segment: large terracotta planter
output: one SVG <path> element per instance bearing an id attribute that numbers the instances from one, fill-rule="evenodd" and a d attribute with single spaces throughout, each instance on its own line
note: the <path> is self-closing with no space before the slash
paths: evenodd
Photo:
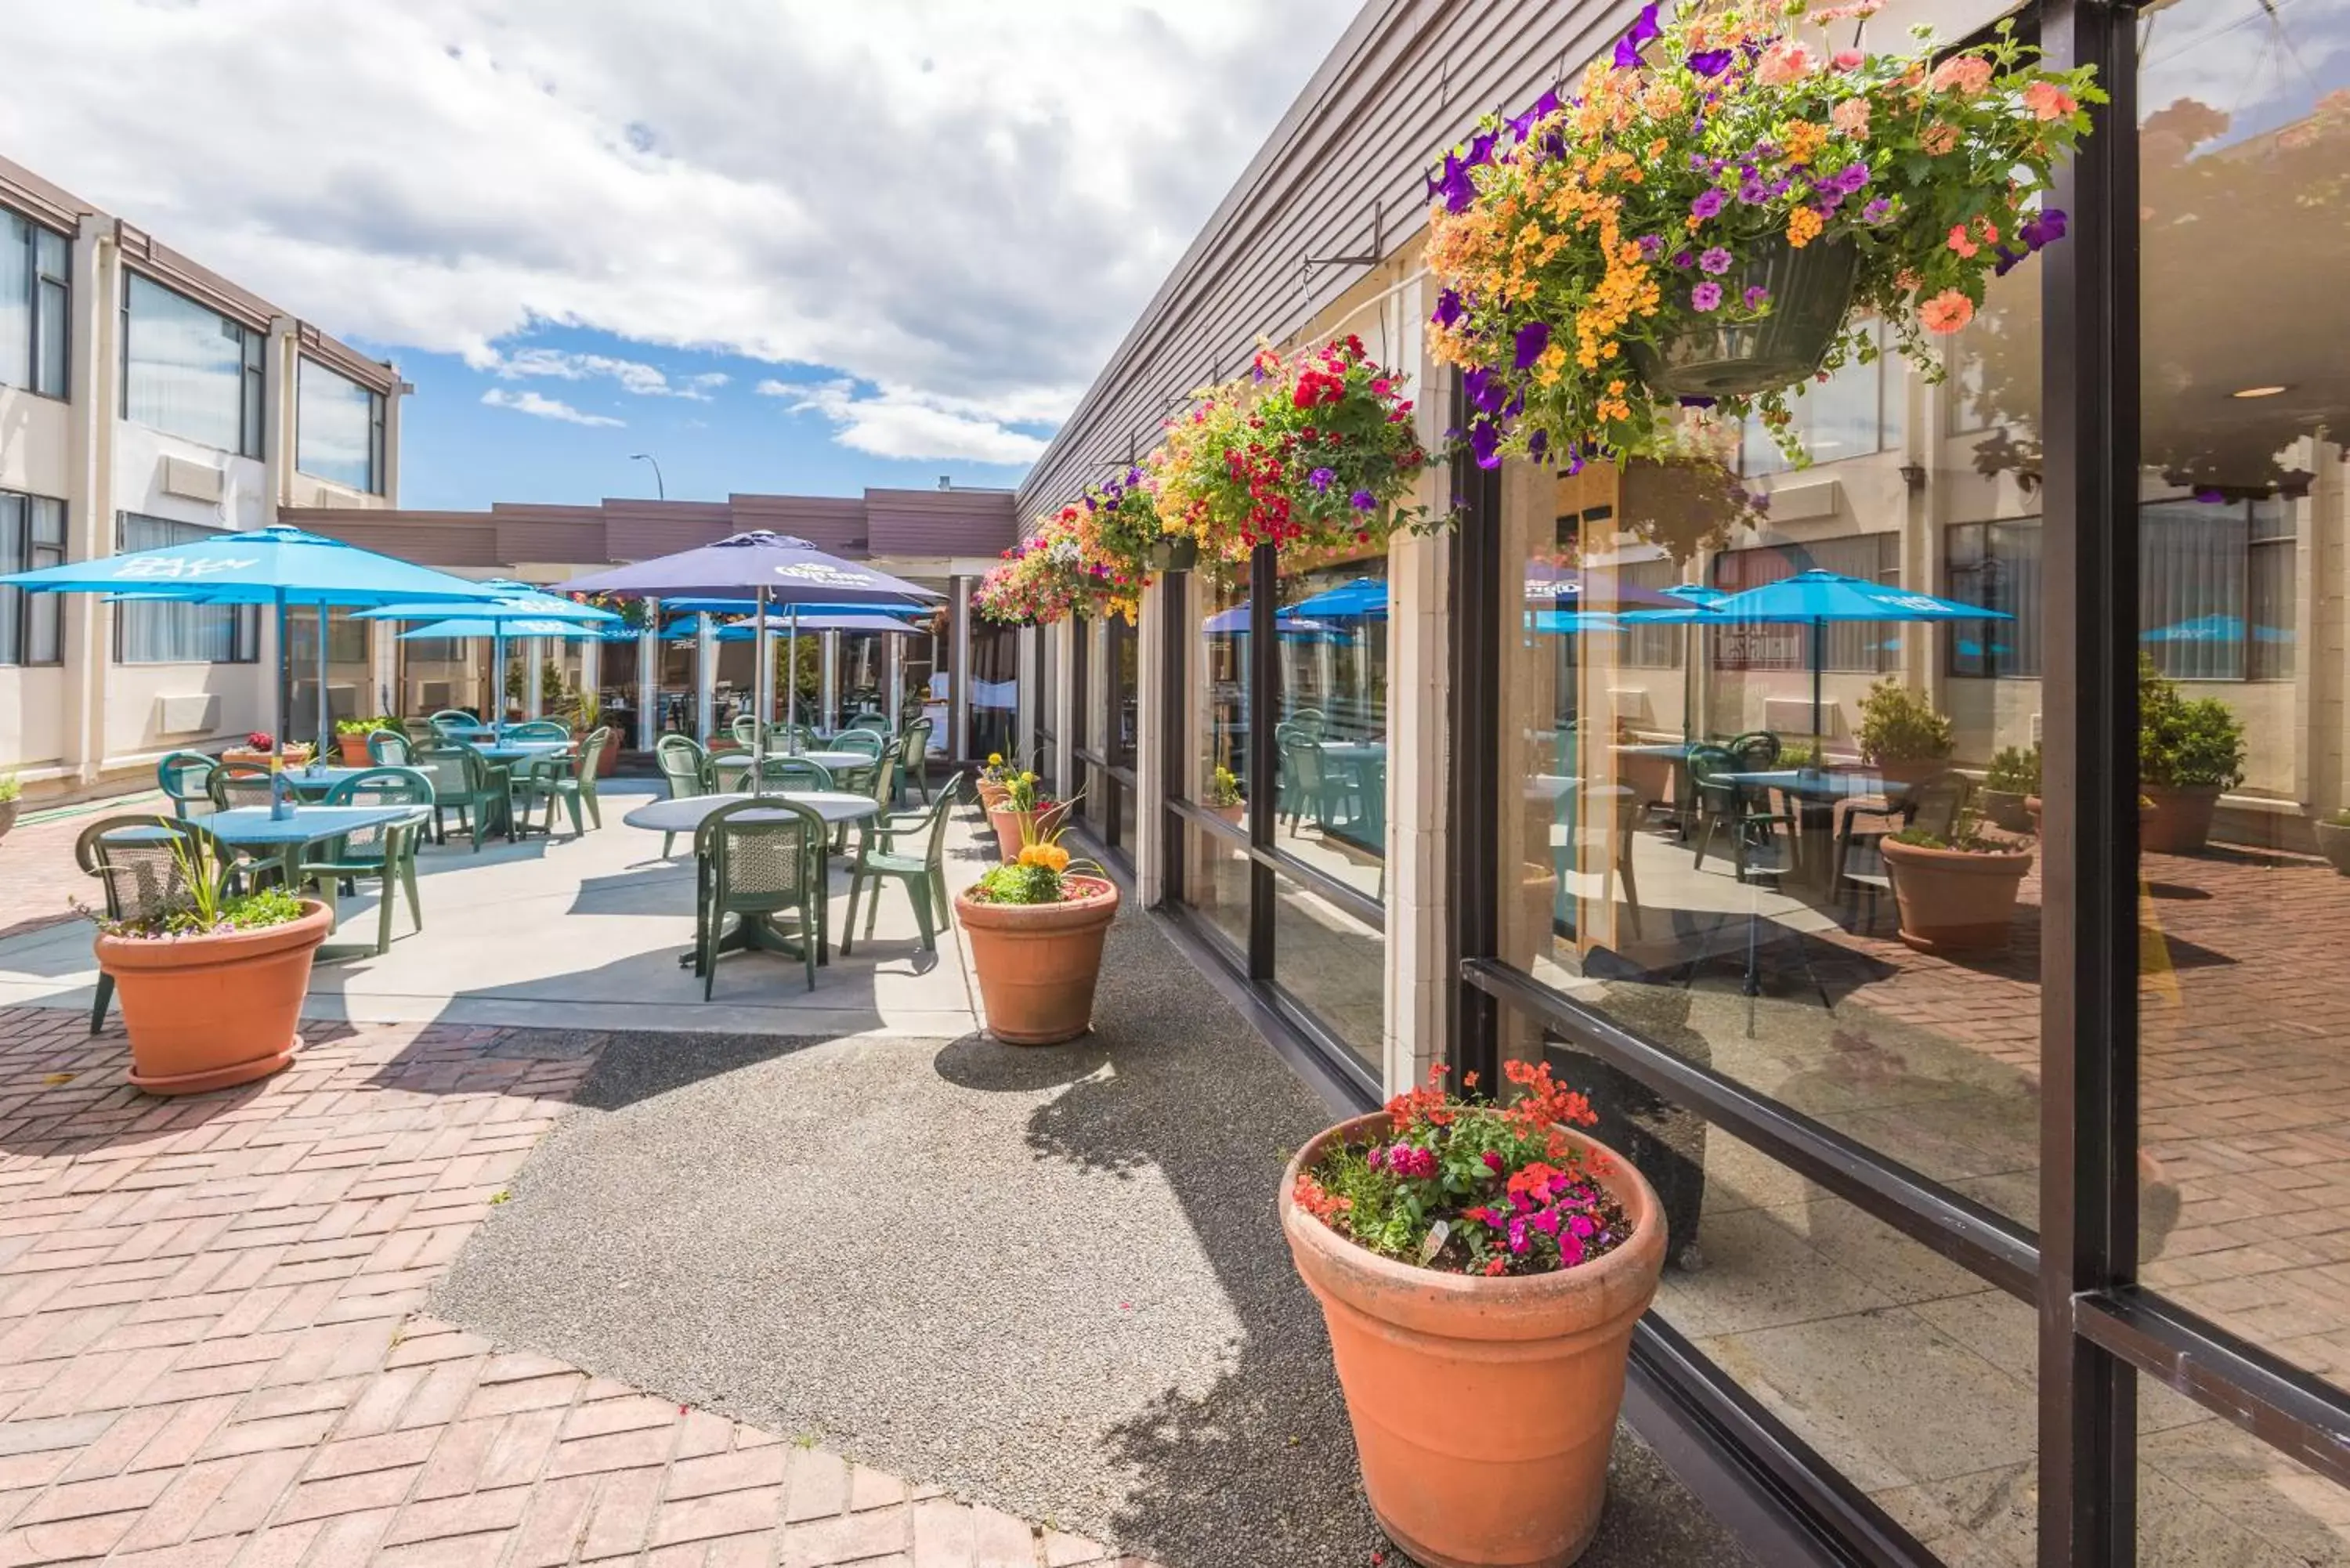
<path id="1" fill-rule="evenodd" d="M 2003 948 L 2008 942 L 2019 884 L 2033 862 L 2031 851 L 1969 852 L 1904 844 L 1889 838 L 1880 844 L 1898 907 L 1900 940 L 1918 950 L 1933 953 Z"/>
<path id="2" fill-rule="evenodd" d="M 1388 1127 L 1380 1112 L 1325 1130 L 1292 1159 L 1278 1196 L 1281 1221 L 1299 1272 L 1322 1306 L 1371 1505 L 1383 1529 L 1415 1560 L 1432 1568 L 1564 1568 L 1580 1557 L 1599 1523 L 1631 1333 L 1656 1292 L 1667 1242 L 1661 1209 L 1650 1186 L 1628 1162 L 1572 1129 L 1566 1135 L 1585 1154 L 1605 1156 L 1610 1169 L 1598 1179 L 1622 1207 L 1634 1230 L 1626 1243 L 1591 1263 L 1544 1275 L 1488 1279 L 1425 1270 L 1377 1255 L 1343 1238 L 1295 1205 L 1295 1179 L 1334 1139 L 1365 1142 Z"/>
<path id="3" fill-rule="evenodd" d="M 1236 826 L 1244 826 L 1248 804 L 1244 801 L 1238 801 L 1223 805 L 1216 805 L 1209 808 L 1212 814 L 1223 821 Z"/>
<path id="4" fill-rule="evenodd" d="M 2152 810 L 2142 815 L 2139 848 L 2146 853 L 2187 854 L 2200 852 L 2208 844 L 2220 792 L 2218 785 L 2170 786 L 2142 784 L 2141 794 L 2152 803 Z"/>
<path id="5" fill-rule="evenodd" d="M 990 1034 L 1010 1044 L 1052 1044 L 1076 1038 L 1088 1030 L 1105 939 L 1120 900 L 1116 886 L 1102 878 L 1074 875 L 1065 878 L 1064 888 L 1076 896 L 1051 905 L 1013 905 L 976 900 L 967 892 L 957 895 L 954 909 L 970 947 Z"/>
<path id="6" fill-rule="evenodd" d="M 1770 290 L 1771 312 L 1758 321 L 1735 325 L 1688 313 L 1679 332 L 1654 345 L 1635 339 L 1627 346 L 1632 365 L 1649 388 L 1667 398 L 1743 395 L 1797 386 L 1812 378 L 1849 313 L 1860 253 L 1852 241 L 1814 243 L 1799 249 L 1775 235 L 1748 246 L 1746 263 L 1721 280 L 1725 296 L 1737 296 L 1752 286 Z"/>
<path id="7" fill-rule="evenodd" d="M 95 946 L 99 967 L 114 981 L 131 1048 L 130 1083 L 153 1094 L 197 1094 L 253 1081 L 287 1066 L 301 1042 L 296 1029 L 317 950 L 328 934 L 331 917 L 323 902 L 306 898 L 302 919 L 256 930 L 160 940 L 99 935 Z"/>
<path id="8" fill-rule="evenodd" d="M 2026 807 L 2027 795 L 2020 792 L 1983 789 L 1979 796 L 1984 816 L 1994 825 L 2006 831 L 2019 834 L 2035 831 L 2033 815 Z"/>
<path id="9" fill-rule="evenodd" d="M 341 763 L 347 766 L 362 767 L 370 765 L 372 759 L 368 748 L 372 732 L 338 732 L 335 738 Z"/>
<path id="10" fill-rule="evenodd" d="M 1047 835 L 1058 830 L 1065 823 L 1068 809 L 1068 803 L 1061 803 L 1043 812 L 1016 812 L 1002 806 L 990 806 L 987 818 L 996 834 L 1001 858 L 1007 864 L 1015 861 L 1024 841 L 1024 830 L 1033 821 L 1037 836 Z"/>
<path id="11" fill-rule="evenodd" d="M 982 778 L 977 782 L 976 791 L 983 808 L 991 814 L 1003 807 L 1008 794 L 1007 786 L 996 781 Z"/>
<path id="12" fill-rule="evenodd" d="M 272 753 L 244 747 L 230 747 L 219 754 L 223 763 L 249 763 L 265 767 L 270 764 Z M 283 765 L 289 769 L 307 764 L 312 754 L 311 748 L 303 744 L 289 744 L 282 750 Z"/>
<path id="13" fill-rule="evenodd" d="M 2338 873 L 2350 877 L 2350 825 L 2321 820 L 2313 824 L 2319 851 Z M 0 805 L 0 834 L 5 834 L 9 807 Z"/>
<path id="14" fill-rule="evenodd" d="M 1909 759 L 1871 763 L 1864 764 L 1889 785 L 1916 786 L 1950 770 L 1950 763 L 1944 759 Z"/>
<path id="15" fill-rule="evenodd" d="M 17 798 L 0 802 L 0 837 L 5 837 L 14 826 L 19 813 L 21 802 Z"/>

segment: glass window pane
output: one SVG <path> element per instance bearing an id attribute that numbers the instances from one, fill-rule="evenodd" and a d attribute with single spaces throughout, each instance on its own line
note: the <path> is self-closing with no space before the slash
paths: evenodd
<path id="1" fill-rule="evenodd" d="M 16 214 L 0 211 L 0 383 L 19 386 L 30 386 L 32 371 L 32 235 L 35 227 Z"/>
<path id="2" fill-rule="evenodd" d="M 993 753 L 1012 757 L 1016 752 L 1016 711 L 1020 631 L 973 618 L 970 634 L 970 696 L 971 754 L 983 759 Z M 941 722 L 932 739 L 935 745 L 947 746 L 951 741 Z"/>
<path id="3" fill-rule="evenodd" d="M 2208 0 L 2146 14 L 2139 22 L 2142 338 L 2139 640 L 2151 671 L 2140 679 L 2140 1045 L 2143 1282 L 2227 1328 L 2344 1385 L 2350 1189 L 2341 1175 L 2350 1141 L 2350 983 L 2338 957 L 2350 939 L 2350 830 L 2334 826 L 2350 802 L 2342 749 L 2350 706 L 2341 678 L 2341 563 L 2350 540 L 2342 431 L 2350 428 L 2350 368 L 2337 350 L 2350 320 L 2337 281 L 2350 265 L 2350 234 L 2332 202 L 2350 158 L 2350 0 Z M 2267 1457 L 2245 1466 L 2180 1453 L 2170 1479 L 2217 1518 L 2288 1548 L 2247 1561 L 2344 1561 L 2339 1497 Z M 2163 1463 L 2169 1434 L 2147 1440 L 2149 1470 Z"/>
<path id="4" fill-rule="evenodd" d="M 2201 1568 L 2213 1563 L 2251 1568 L 2338 1568 L 2350 1563 L 2350 1493 L 2152 1378 L 2139 1378 L 2138 1562 L 2142 1568 Z"/>
<path id="5" fill-rule="evenodd" d="M 165 602 L 127 602 L 115 607 L 118 663 L 203 662 L 250 662 L 257 657 L 257 611 L 228 607 Z M 126 553 L 190 542 L 220 531 L 128 512 L 120 519 L 120 550 Z"/>
<path id="6" fill-rule="evenodd" d="M 1249 596 L 1245 573 L 1209 566 L 1191 575 L 1186 609 L 1197 624 L 1197 634 L 1189 640 L 1189 666 L 1185 683 L 1191 737 L 1185 782 L 1187 797 L 1239 824 L 1248 792 L 1249 691 L 1247 668 Z"/>
<path id="7" fill-rule="evenodd" d="M 135 273 L 127 278 L 126 417 L 171 434 L 230 453 L 244 450 L 245 327 Z"/>
<path id="8" fill-rule="evenodd" d="M 25 497 L 0 493 L 0 576 L 29 569 L 29 556 Z M 31 597 L 20 589 L 0 587 L 0 666 L 26 661 L 22 643 L 26 601 Z"/>
<path id="9" fill-rule="evenodd" d="M 1277 659 L 1278 718 L 1274 730 L 1279 781 L 1274 840 L 1280 847 L 1374 898 L 1384 898 L 1388 770 L 1387 730 L 1388 625 L 1387 557 L 1380 554 L 1301 572 L 1284 567 L 1278 583 L 1274 636 L 1267 650 Z"/>
<path id="10" fill-rule="evenodd" d="M 44 394 L 62 398 L 68 395 L 69 381 L 68 355 L 70 341 L 68 304 L 69 292 L 66 284 L 44 279 L 37 286 L 36 327 L 38 351 L 35 373 L 35 389 Z"/>
<path id="11" fill-rule="evenodd" d="M 373 436 L 380 395 L 305 358 L 298 364 L 296 465 L 302 472 L 359 491 L 371 493 L 380 489 L 380 477 L 372 471 Z"/>
<path id="12" fill-rule="evenodd" d="M 1243 954 L 1247 951 L 1251 921 L 1250 864 L 1245 849 L 1222 836 L 1187 824 L 1184 832 L 1187 857 L 1182 879 L 1183 901 L 1222 934 Z"/>
<path id="13" fill-rule="evenodd" d="M 1308 892 L 1285 876 L 1274 875 L 1274 979 L 1376 1072 L 1381 1060 L 1384 1029 L 1385 935 L 1369 924 Z"/>

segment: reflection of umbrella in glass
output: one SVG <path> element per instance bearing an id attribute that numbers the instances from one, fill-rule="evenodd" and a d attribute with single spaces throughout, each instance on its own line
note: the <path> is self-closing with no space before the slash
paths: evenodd
<path id="1" fill-rule="evenodd" d="M 1216 635 L 1246 634 L 1251 628 L 1249 605 L 1243 602 L 1205 618 L 1202 623 L 1202 631 Z M 1276 634 L 1285 636 L 1320 634 L 1333 629 L 1326 624 L 1294 615 L 1288 611 L 1278 611 L 1274 624 Z"/>
<path id="2" fill-rule="evenodd" d="M 492 641 L 493 698 L 490 715 L 494 732 L 502 727 L 504 710 L 505 647 L 508 637 L 566 636 L 565 632 L 527 632 L 520 629 L 524 625 L 587 627 L 617 623 L 621 618 L 613 612 L 573 602 L 518 581 L 494 578 L 478 585 L 494 597 L 478 605 L 466 606 L 462 618 L 485 628 L 477 632 L 441 634 L 444 636 L 488 637 Z M 388 604 L 361 613 L 357 619 L 433 621 L 448 615 L 448 607 L 422 601 Z"/>
<path id="3" fill-rule="evenodd" d="M 1603 571 L 1594 582 L 1582 569 L 1546 562 L 1534 562 L 1525 568 L 1523 594 L 1529 604 L 1556 607 L 1614 610 L 1627 607 L 1672 607 L 1687 600 L 1687 595 L 1679 588 L 1656 589 L 1632 584 L 1617 573 Z M 1714 594 L 1719 590 L 1698 588 L 1695 592 Z"/>
<path id="4" fill-rule="evenodd" d="M 803 605 L 870 605 L 939 599 L 942 595 L 880 571 L 827 555 L 804 540 L 763 530 L 735 535 L 710 545 L 574 579 L 565 585 L 567 591 L 645 597 L 723 597 L 750 593 L 754 613 L 763 624 L 768 604 L 787 604 L 795 615 Z M 754 730 L 752 779 L 763 780 L 765 723 L 771 706 L 767 684 L 771 673 L 764 624 L 758 626 L 753 709 L 761 722 Z M 786 730 L 796 726 L 796 679 L 787 686 Z"/>
<path id="5" fill-rule="evenodd" d="M 2216 613 L 2144 632 L 2139 640 L 2152 642 L 2186 642 L 2189 643 L 2240 642 L 2245 640 L 2246 622 L 2240 617 Z M 2258 642 L 2281 643 L 2294 640 L 2291 628 L 2259 626 L 2252 628 L 2252 639 Z"/>
<path id="6" fill-rule="evenodd" d="M 1711 625 L 1791 624 L 1809 627 L 1814 736 L 1822 732 L 1822 683 L 1825 657 L 1825 628 L 1835 622 L 1927 622 L 1968 619 L 2014 619 L 2006 612 L 1941 599 L 1935 597 L 1813 568 L 1729 597 L 1694 612 L 1693 623 Z"/>
<path id="7" fill-rule="evenodd" d="M 1386 618 L 1388 613 L 1388 587 L 1383 577 L 1367 576 L 1353 580 L 1304 599 L 1282 611 L 1281 615 L 1329 619 Z"/>
<path id="8" fill-rule="evenodd" d="M 495 591 L 457 577 L 283 524 L 255 530 L 219 533 L 189 542 L 1 576 L 0 583 L 37 591 L 99 593 L 145 600 L 171 600 L 214 605 L 275 607 L 280 662 L 276 733 L 282 743 L 290 720 L 292 680 L 288 611 L 296 606 L 320 610 L 318 719 L 322 748 L 327 733 L 325 610 L 329 607 L 378 605 L 404 600 L 440 600 L 443 612 L 492 597 Z"/>
<path id="9" fill-rule="evenodd" d="M 1587 632 L 1617 632 L 1625 628 L 1617 617 L 1604 611 L 1558 610 L 1529 610 L 1526 617 L 1528 628 L 1535 633 L 1546 635 L 1576 635 Z"/>

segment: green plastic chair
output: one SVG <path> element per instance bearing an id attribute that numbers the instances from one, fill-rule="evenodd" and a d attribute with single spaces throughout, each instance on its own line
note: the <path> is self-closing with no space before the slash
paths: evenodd
<path id="1" fill-rule="evenodd" d="M 809 991 L 815 990 L 825 893 L 822 860 L 825 824 L 815 811 L 784 800 L 762 799 L 727 805 L 705 818 L 695 834 L 698 880 L 696 966 L 705 981 L 704 1001 L 712 994 L 718 945 L 727 915 L 774 922 L 779 916 L 794 916 Z"/>
<path id="2" fill-rule="evenodd" d="M 207 777 L 207 787 L 216 811 L 253 806 L 268 807 L 273 801 L 273 787 L 270 768 L 256 763 L 240 762 L 219 763 Z"/>
<path id="3" fill-rule="evenodd" d="M 427 825 L 421 812 L 437 805 L 432 783 L 416 768 L 379 767 L 336 783 L 326 798 L 328 805 L 373 806 L 412 805 L 421 808 L 418 818 L 356 831 L 336 841 L 319 860 L 306 860 L 299 868 L 304 877 L 312 880 L 331 911 L 337 911 L 341 888 L 369 878 L 380 880 L 379 930 L 373 951 L 381 955 L 390 945 L 396 887 L 404 890 L 414 929 L 421 932 L 422 925 L 415 865 L 418 840 Z"/>
<path id="4" fill-rule="evenodd" d="M 75 856 L 81 871 L 101 880 L 105 915 L 109 922 L 151 919 L 191 901 L 181 854 L 202 855 L 224 890 L 235 881 L 234 857 L 202 823 L 149 815 L 123 815 L 101 818 L 84 828 L 76 840 Z M 114 992 L 113 980 L 101 970 L 89 1018 L 89 1033 L 100 1031 Z M 134 843 L 105 844 L 108 834 L 123 828 L 162 829 L 165 836 Z"/>
<path id="5" fill-rule="evenodd" d="M 877 731 L 858 728 L 844 730 L 831 738 L 824 749 L 837 752 L 859 753 L 878 760 L 889 747 L 889 740 Z M 864 765 L 845 765 L 834 767 L 835 777 L 843 790 L 863 792 L 868 785 L 871 770 Z"/>
<path id="6" fill-rule="evenodd" d="M 1746 881 L 1749 850 L 1757 840 L 1771 841 L 1783 826 L 1792 834 L 1796 826 L 1794 813 L 1774 813 L 1769 809 L 1767 791 L 1751 789 L 1721 775 L 1743 771 L 1733 753 L 1719 745 L 1692 745 L 1686 760 L 1700 815 L 1700 832 L 1691 870 L 1700 869 L 1717 830 L 1728 824 L 1736 881 Z"/>
<path id="7" fill-rule="evenodd" d="M 600 830 L 600 805 L 596 794 L 596 773 L 611 733 L 608 728 L 599 728 L 588 736 L 577 755 L 553 755 L 529 761 L 516 775 L 515 784 L 519 810 L 542 802 L 546 809 L 546 831 L 552 835 L 555 808 L 558 803 L 567 807 L 576 837 L 583 835 L 583 803 L 587 818 Z"/>
<path id="8" fill-rule="evenodd" d="M 406 767 L 411 763 L 415 748 L 408 735 L 399 731 L 378 731 L 370 733 L 368 740 L 368 750 L 371 763 L 378 766 L 393 767 Z"/>
<path id="9" fill-rule="evenodd" d="M 446 844 L 445 813 L 458 811 L 462 827 L 469 832 L 477 854 L 490 830 L 491 807 L 504 805 L 509 837 L 513 837 L 515 816 L 511 774 L 504 768 L 492 763 L 473 747 L 457 742 L 417 749 L 410 766 L 429 780 L 433 794 L 433 825 L 436 842 Z"/>
<path id="10" fill-rule="evenodd" d="M 209 788 L 209 779 L 219 765 L 216 758 L 199 753 L 182 751 L 169 753 L 158 763 L 159 787 L 172 803 L 174 817 L 184 821 L 208 814 L 215 808 Z"/>
<path id="11" fill-rule="evenodd" d="M 832 791 L 837 788 L 833 774 L 823 765 L 808 758 L 785 755 L 766 757 L 764 766 L 764 776 L 771 786 L 786 791 Z"/>
<path id="12" fill-rule="evenodd" d="M 899 880 L 906 888 L 914 911 L 922 949 L 935 953 L 937 932 L 948 926 L 949 912 L 943 861 L 944 829 L 948 815 L 959 794 L 964 774 L 955 774 L 921 814 L 895 815 L 872 825 L 863 833 L 850 872 L 850 883 L 840 950 L 844 957 L 850 953 L 859 893 L 868 877 L 875 883 L 867 909 L 867 940 L 873 938 L 883 880 Z M 900 840 L 919 840 L 919 848 L 910 854 L 897 848 Z"/>
<path id="13" fill-rule="evenodd" d="M 888 819 L 893 812 L 898 759 L 895 749 L 886 751 L 869 769 L 862 771 L 862 786 L 841 782 L 839 788 L 870 795 L 876 805 L 876 816 L 870 820 L 878 823 Z M 849 824 L 844 821 L 836 828 L 834 842 L 836 851 L 845 850 Z"/>
<path id="14" fill-rule="evenodd" d="M 709 784 L 704 749 L 691 737 L 673 733 L 662 735 L 656 742 L 654 757 L 673 800 L 708 793 Z M 674 833 L 664 834 L 662 858 L 669 858 L 673 851 Z"/>
<path id="15" fill-rule="evenodd" d="M 442 710 L 432 714 L 428 721 L 434 736 L 442 739 L 460 737 L 475 732 L 482 727 L 482 722 L 472 713 L 456 710 Z"/>
<path id="16" fill-rule="evenodd" d="M 710 755 L 703 768 L 708 794 L 750 794 L 752 758 L 748 752 L 731 751 Z"/>
<path id="17" fill-rule="evenodd" d="M 572 738 L 570 728 L 560 721 L 541 719 L 529 721 L 508 726 L 504 732 L 505 740 L 516 742 L 536 742 L 557 741 L 568 742 Z"/>
<path id="18" fill-rule="evenodd" d="M 736 715 L 732 722 L 730 731 L 733 737 L 739 744 L 748 748 L 755 743 L 759 727 L 756 716 L 746 712 Z"/>
<path id="19" fill-rule="evenodd" d="M 927 783 L 927 763 L 930 743 L 935 729 L 933 721 L 927 717 L 920 717 L 910 722 L 899 735 L 900 793 L 916 793 L 925 806 L 930 805 L 932 797 Z"/>

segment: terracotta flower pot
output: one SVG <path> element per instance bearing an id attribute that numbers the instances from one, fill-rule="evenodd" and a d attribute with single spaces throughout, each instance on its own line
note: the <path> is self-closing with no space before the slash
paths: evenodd
<path id="1" fill-rule="evenodd" d="M 1984 815 L 1994 825 L 2008 832 L 2023 833 L 2034 831 L 2033 818 L 2026 806 L 2026 796 L 2019 792 L 1984 789 L 1980 797 Z"/>
<path id="2" fill-rule="evenodd" d="M 2208 844 L 2220 792 L 2218 785 L 2168 786 L 2143 784 L 2140 794 L 2154 804 L 2152 811 L 2141 815 L 2140 848 L 2145 853 L 2190 854 L 2201 851 Z"/>
<path id="3" fill-rule="evenodd" d="M 1571 1129 L 1565 1136 L 1587 1156 L 1605 1157 L 1608 1169 L 1599 1178 L 1634 1227 L 1628 1241 L 1594 1262 L 1547 1274 L 1489 1279 L 1418 1268 L 1361 1249 L 1295 1205 L 1295 1179 L 1333 1140 L 1366 1141 L 1388 1128 L 1387 1116 L 1377 1112 L 1320 1133 L 1292 1159 L 1278 1196 L 1281 1221 L 1299 1272 L 1322 1306 L 1357 1445 L 1367 1493 L 1381 1526 L 1416 1562 L 1437 1568 L 1564 1568 L 1583 1553 L 1599 1522 L 1631 1332 L 1657 1289 L 1668 1237 L 1655 1192 L 1629 1162 Z"/>
<path id="4" fill-rule="evenodd" d="M 17 798 L 0 803 L 0 837 L 5 837 L 16 823 L 22 804 Z"/>
<path id="5" fill-rule="evenodd" d="M 230 747 L 221 753 L 220 760 L 225 763 L 250 763 L 265 767 L 270 764 L 272 753 L 245 747 Z M 307 764 L 312 753 L 308 745 L 290 744 L 282 749 L 284 767 L 291 768 Z"/>
<path id="6" fill-rule="evenodd" d="M 1914 786 L 1948 771 L 1950 764 L 1946 759 L 1905 759 L 1865 763 L 1866 768 L 1875 773 L 1888 784 Z"/>
<path id="7" fill-rule="evenodd" d="M 368 732 L 338 732 L 336 736 L 336 742 L 341 763 L 347 766 L 361 767 L 369 765 L 372 760 L 369 751 L 369 743 L 372 733 Z"/>
<path id="8" fill-rule="evenodd" d="M 1970 852 L 1905 844 L 1888 838 L 1880 845 L 1898 907 L 1900 940 L 1918 950 L 1932 953 L 2002 948 L 2007 944 L 2018 888 L 2034 859 L 2030 851 Z"/>
<path id="9" fill-rule="evenodd" d="M 1008 794 L 1007 787 L 1001 783 L 983 778 L 976 783 L 977 793 L 984 809 L 991 814 L 1003 807 Z"/>
<path id="10" fill-rule="evenodd" d="M 153 1094 L 197 1094 L 258 1079 L 286 1066 L 301 1043 L 296 1028 L 317 950 L 328 934 L 331 918 L 324 903 L 306 898 L 303 919 L 276 927 L 194 937 L 144 939 L 99 935 L 94 945 L 100 969 L 114 980 L 131 1049 L 130 1083 Z"/>
<path id="11" fill-rule="evenodd" d="M 1053 1044 L 1075 1038 L 1088 1030 L 1106 934 L 1120 903 L 1117 888 L 1103 878 L 1071 875 L 1063 886 L 1076 896 L 1051 905 L 1015 905 L 979 901 L 964 891 L 954 899 L 957 918 L 968 940 L 990 1033 L 1009 1044 Z"/>
<path id="12" fill-rule="evenodd" d="M 1033 821 L 1039 835 L 1057 831 L 1065 823 L 1068 808 L 1067 803 L 1061 803 L 1043 812 L 1016 812 L 1002 806 L 990 806 L 988 813 L 989 821 L 996 834 L 1001 857 L 1007 865 L 1016 859 L 1024 843 L 1024 829 Z"/>
<path id="13" fill-rule="evenodd" d="M 1223 805 L 1213 806 L 1210 808 L 1216 816 L 1227 823 L 1239 826 L 1245 825 L 1247 805 L 1244 800 Z"/>
<path id="14" fill-rule="evenodd" d="M 2338 873 L 2350 877 L 2350 826 L 2321 820 L 2314 824 L 2318 850 Z M 5 833 L 9 807 L 0 805 L 0 833 Z"/>

